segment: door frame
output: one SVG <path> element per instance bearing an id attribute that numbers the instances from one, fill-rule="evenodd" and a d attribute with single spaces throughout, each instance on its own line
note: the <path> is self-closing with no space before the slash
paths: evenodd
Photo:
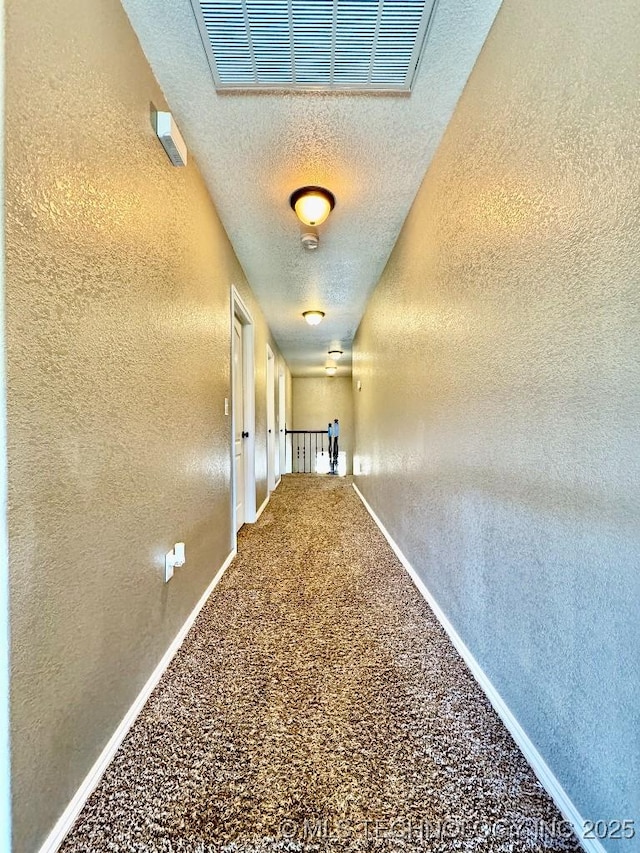
<path id="1" fill-rule="evenodd" d="M 279 456 L 279 475 L 278 484 L 283 474 L 286 473 L 286 436 L 285 432 L 286 424 L 286 384 L 284 370 L 280 364 L 278 375 L 278 443 L 277 452 Z"/>
<path id="2" fill-rule="evenodd" d="M 276 489 L 276 434 L 276 402 L 275 393 L 276 359 L 270 346 L 267 342 L 266 349 L 266 445 L 267 467 L 267 491 L 269 496 Z"/>
<path id="3" fill-rule="evenodd" d="M 254 523 L 256 518 L 255 431 L 255 365 L 254 350 L 255 328 L 252 316 L 236 287 L 232 284 L 230 304 L 230 338 L 231 390 L 233 394 L 233 322 L 235 316 L 243 326 L 243 383 L 244 423 L 245 429 L 249 434 L 243 451 L 245 523 Z M 236 518 L 235 448 L 235 417 L 232 396 L 230 440 L 231 479 L 231 513 L 232 547 L 237 547 Z"/>

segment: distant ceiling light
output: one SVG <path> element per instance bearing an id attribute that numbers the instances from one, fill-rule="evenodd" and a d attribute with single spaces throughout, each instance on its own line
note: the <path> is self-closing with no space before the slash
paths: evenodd
<path id="1" fill-rule="evenodd" d="M 313 186 L 307 186 L 298 189 L 291 194 L 290 204 L 298 217 L 303 224 L 312 227 L 320 225 L 324 222 L 335 205 L 335 197 L 331 192 L 321 187 Z"/>
<path id="2" fill-rule="evenodd" d="M 335 360 L 339 360 L 343 354 L 343 351 L 339 349 L 332 349 L 328 351 L 328 353 L 329 357 Z"/>
<path id="3" fill-rule="evenodd" d="M 337 368 L 338 367 L 332 366 L 328 366 L 324 368 L 328 376 L 333 376 L 336 374 Z"/>
<path id="4" fill-rule="evenodd" d="M 319 324 L 325 316 L 324 312 L 317 310 L 310 310 L 308 311 L 304 311 L 302 315 L 308 324 L 314 326 Z"/>

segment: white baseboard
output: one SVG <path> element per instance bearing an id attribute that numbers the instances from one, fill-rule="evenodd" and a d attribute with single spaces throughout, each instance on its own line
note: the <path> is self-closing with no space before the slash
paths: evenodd
<path id="1" fill-rule="evenodd" d="M 419 590 L 450 639 L 530 765 L 540 782 L 551 797 L 564 818 L 573 826 L 576 836 L 587 853 L 606 853 L 605 849 L 598 839 L 584 838 L 582 834 L 585 821 L 558 780 L 485 673 L 427 588 L 354 482 L 353 487 L 363 504 Z"/>
<path id="2" fill-rule="evenodd" d="M 184 640 L 202 608 L 238 552 L 234 548 L 211 582 L 133 703 L 58 821 L 41 847 L 39 853 L 55 853 L 63 842 L 89 797 L 96 787 L 112 759 L 147 700 Z"/>
<path id="3" fill-rule="evenodd" d="M 268 492 L 267 496 L 258 510 L 256 514 L 255 521 L 254 523 L 257 522 L 268 503 L 269 501 L 270 495 Z"/>

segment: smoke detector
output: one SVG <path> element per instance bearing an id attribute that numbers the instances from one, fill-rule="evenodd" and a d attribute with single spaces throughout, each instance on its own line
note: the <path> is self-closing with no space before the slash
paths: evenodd
<path id="1" fill-rule="evenodd" d="M 316 250 L 319 245 L 319 238 L 317 232 L 312 229 L 301 231 L 301 243 L 304 249 L 311 251 Z"/>

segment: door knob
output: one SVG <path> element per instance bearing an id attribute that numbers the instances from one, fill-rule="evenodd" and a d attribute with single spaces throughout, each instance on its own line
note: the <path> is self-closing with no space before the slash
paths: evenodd
<path id="1" fill-rule="evenodd" d="M 248 432 L 243 431 L 242 434 L 242 438 L 246 438 L 249 437 L 249 432 L 247 431 Z"/>

